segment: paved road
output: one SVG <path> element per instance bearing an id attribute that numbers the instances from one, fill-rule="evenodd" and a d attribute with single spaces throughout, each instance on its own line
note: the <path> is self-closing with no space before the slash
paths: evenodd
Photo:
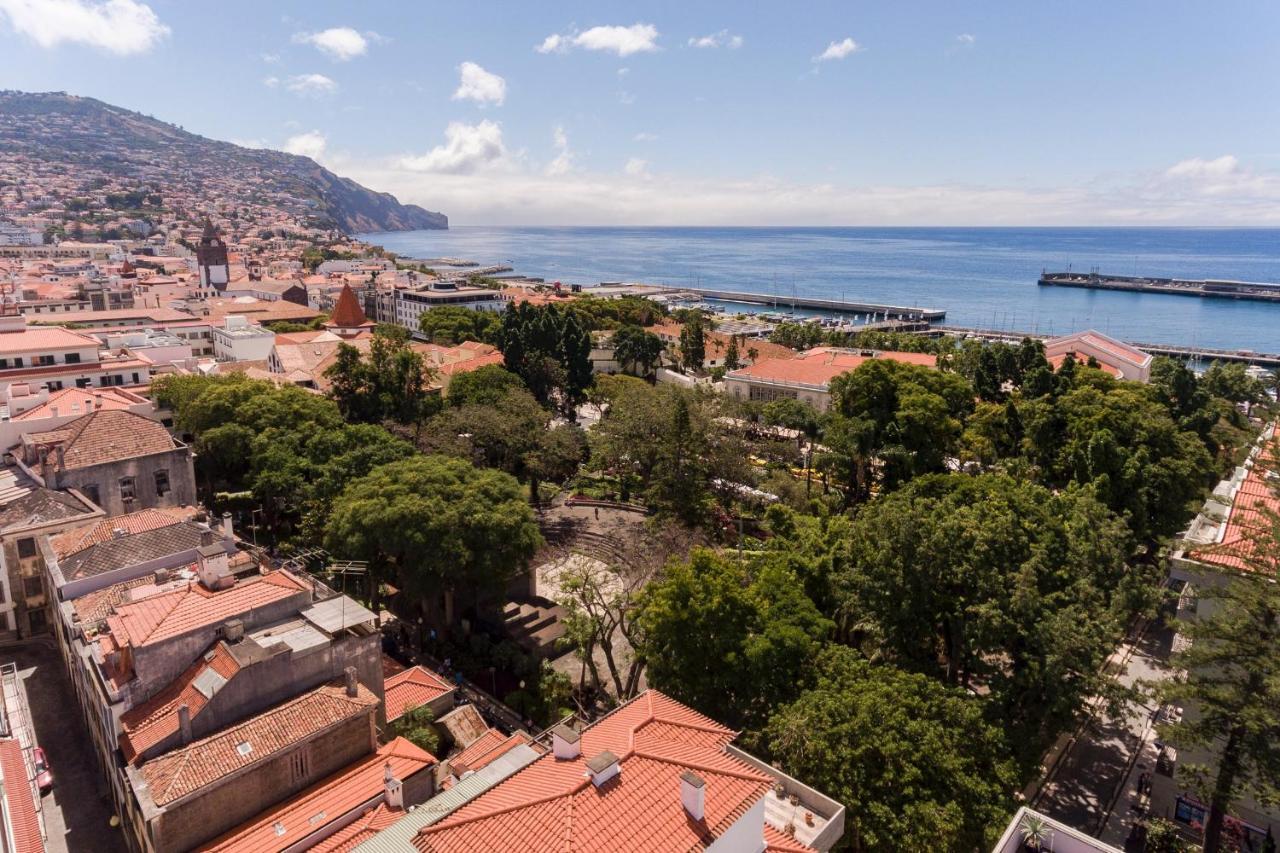
<path id="1" fill-rule="evenodd" d="M 55 788 L 41 800 L 47 835 L 47 849 L 53 853 L 64 851 L 93 851 L 97 853 L 123 853 L 126 849 L 120 830 L 110 828 L 109 821 L 113 813 L 108 790 L 97 769 L 89 739 L 76 705 L 72 688 L 60 657 L 54 649 L 30 643 L 25 647 L 0 649 L 0 662 L 14 661 L 25 689 L 35 731 L 36 743 L 44 749 L 55 776 Z"/>
<path id="2" fill-rule="evenodd" d="M 1132 704 L 1115 717 L 1102 712 L 1090 720 L 1061 759 L 1051 777 L 1042 788 L 1036 807 L 1045 814 L 1091 835 L 1099 836 L 1116 845 L 1122 844 L 1132 823 L 1138 816 L 1130 810 L 1133 779 L 1142 770 L 1151 771 L 1150 762 L 1138 759 L 1149 747 L 1151 736 L 1151 706 L 1143 704 Z M 1140 682 L 1156 681 L 1168 676 L 1167 661 L 1173 633 L 1171 628 L 1158 624 L 1149 628 L 1129 648 L 1115 677 L 1124 686 L 1131 687 Z"/>

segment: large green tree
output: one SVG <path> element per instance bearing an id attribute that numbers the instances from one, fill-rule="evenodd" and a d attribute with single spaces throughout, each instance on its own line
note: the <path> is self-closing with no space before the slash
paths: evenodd
<path id="1" fill-rule="evenodd" d="M 985 721 L 980 700 L 921 675 L 867 663 L 851 649 L 834 645 L 826 650 L 816 663 L 817 684 L 771 716 L 767 730 L 768 750 L 782 769 L 841 801 L 846 807 L 844 843 L 853 851 L 989 849 L 1012 806 L 1012 792 L 1017 780 L 999 730 Z"/>
<path id="2" fill-rule="evenodd" d="M 644 639 L 641 652 L 648 661 L 649 683 L 717 720 L 733 726 L 761 726 L 776 706 L 797 696 L 808 664 L 814 659 L 831 626 L 805 594 L 800 580 L 783 565 L 767 561 L 755 566 L 706 549 L 694 549 L 688 561 L 670 563 L 663 578 L 647 587 L 641 598 L 639 620 Z"/>
<path id="3" fill-rule="evenodd" d="M 543 403 L 558 402 L 568 415 L 585 399 L 586 391 L 592 382 L 591 343 L 589 332 L 576 314 L 557 305 L 535 306 L 527 302 L 513 303 L 509 305 L 495 338 L 497 346 L 503 351 L 505 367 L 520 376 L 536 399 Z"/>
<path id="4" fill-rule="evenodd" d="M 1071 720 L 1083 699 L 1105 686 L 1098 669 L 1121 635 L 1129 600 L 1116 590 L 1135 582 L 1127 578 L 1125 561 L 1132 542 L 1124 523 L 1079 487 L 1058 493 L 1005 476 L 949 474 L 924 477 L 864 507 L 855 520 L 850 537 L 850 568 L 835 580 L 841 622 L 861 627 L 852 640 L 877 646 L 892 661 L 959 687 L 980 688 L 988 694 L 992 717 L 1002 723 L 1027 760 L 1038 756 L 1041 743 Z"/>
<path id="5" fill-rule="evenodd" d="M 430 342 L 447 346 L 452 346 L 467 341 L 492 343 L 501 322 L 500 316 L 494 312 L 475 310 L 453 306 L 441 306 L 424 311 L 419 318 L 419 329 Z"/>
<path id="6" fill-rule="evenodd" d="M 876 486 L 891 490 L 913 476 L 942 470 L 958 445 L 965 417 L 973 410 L 974 389 L 961 376 L 923 366 L 876 358 L 831 381 L 832 408 L 822 442 L 831 450 L 824 460 L 827 468 L 843 479 L 850 500 L 864 500 Z"/>
<path id="7" fill-rule="evenodd" d="M 417 456 L 380 466 L 349 484 L 335 500 L 325 539 L 326 548 L 336 556 L 370 561 L 375 603 L 380 582 L 393 582 L 422 604 L 424 611 L 437 620 L 445 597 L 466 590 L 473 605 L 487 595 L 500 596 L 508 580 L 527 563 L 541 543 L 537 524 L 516 480 L 504 472 L 478 468 L 463 460 L 441 456 Z"/>
<path id="8" fill-rule="evenodd" d="M 622 326 L 613 333 L 611 341 L 614 349 L 614 360 L 622 367 L 624 372 L 637 372 L 644 377 L 650 375 L 659 364 L 663 348 L 662 341 L 656 335 L 637 326 Z"/>

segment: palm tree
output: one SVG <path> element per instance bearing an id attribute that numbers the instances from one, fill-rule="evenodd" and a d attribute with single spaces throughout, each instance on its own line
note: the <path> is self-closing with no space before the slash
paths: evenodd
<path id="1" fill-rule="evenodd" d="M 1019 829 L 1025 845 L 1035 850 L 1050 849 L 1045 846 L 1051 839 L 1052 831 L 1045 818 L 1037 814 L 1028 813 L 1023 816 Z"/>

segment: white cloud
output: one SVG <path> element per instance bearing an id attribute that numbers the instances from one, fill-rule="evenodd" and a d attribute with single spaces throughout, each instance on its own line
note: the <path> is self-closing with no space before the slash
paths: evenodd
<path id="1" fill-rule="evenodd" d="M 327 145 L 326 137 L 320 132 L 316 130 L 307 132 L 290 137 L 286 142 L 283 149 L 286 153 L 308 157 L 316 161 L 323 156 Z"/>
<path id="2" fill-rule="evenodd" d="M 635 141 L 642 142 L 646 142 L 655 141 L 659 138 L 658 135 L 648 132 L 639 132 L 633 137 Z"/>
<path id="3" fill-rule="evenodd" d="M 474 62 L 466 61 L 459 66 L 460 80 L 459 86 L 452 96 L 453 100 L 472 100 L 481 105 L 492 103 L 499 106 L 504 103 L 506 92 L 506 81 L 500 76 L 490 72 Z"/>
<path id="4" fill-rule="evenodd" d="M 280 79 L 273 75 L 263 79 L 263 84 L 269 88 L 274 88 L 278 87 L 280 83 Z"/>
<path id="5" fill-rule="evenodd" d="M 554 175 L 513 162 L 505 170 L 491 169 L 465 174 L 416 174 L 399 162 L 353 161 L 344 173 L 366 185 L 395 192 L 400 199 L 447 211 L 453 221 L 484 224 L 729 225 L 1280 225 L 1280 172 L 1254 172 L 1241 163 L 1229 170 L 1226 163 L 1207 169 L 1181 165 L 1057 186 L 1026 187 L 953 184 L 913 186 L 800 183 L 764 176 L 716 179 L 648 171 L 642 181 L 622 170 L 604 174 L 578 169 Z M 1189 163 L 1209 164 L 1222 160 L 1194 158 Z"/>
<path id="6" fill-rule="evenodd" d="M 343 26 L 312 33 L 300 32 L 293 36 L 294 43 L 310 44 L 334 59 L 340 61 L 347 61 L 367 53 L 368 39 L 355 29 Z"/>
<path id="7" fill-rule="evenodd" d="M 611 52 L 623 58 L 636 53 L 658 51 L 656 41 L 660 33 L 652 24 L 637 23 L 629 26 L 598 26 L 568 35 L 553 34 L 546 37 L 535 49 L 539 53 L 563 53 L 574 47 L 587 50 Z"/>
<path id="8" fill-rule="evenodd" d="M 327 76 L 316 73 L 309 73 L 291 76 L 284 81 L 285 88 L 294 93 L 306 96 L 320 96 L 333 93 L 337 88 L 337 83 Z M 267 85 L 272 86 L 277 84 L 268 82 Z M 269 81 L 276 78 L 268 78 Z"/>
<path id="9" fill-rule="evenodd" d="M 622 77 L 627 76 L 630 72 L 630 67 L 622 67 L 617 69 L 617 76 Z"/>
<path id="10" fill-rule="evenodd" d="M 624 167 L 625 174 L 632 177 L 647 177 L 648 161 L 644 159 L 632 157 L 628 159 Z"/>
<path id="11" fill-rule="evenodd" d="M 569 146 L 568 138 L 563 126 L 557 125 L 553 130 L 553 145 L 557 152 L 557 156 L 548 164 L 545 171 L 548 176 L 560 176 L 569 173 L 573 168 L 574 155 Z"/>
<path id="12" fill-rule="evenodd" d="M 263 52 L 261 56 L 262 61 L 267 64 L 279 64 L 281 61 L 281 56 L 277 53 L 269 53 Z"/>
<path id="13" fill-rule="evenodd" d="M 1165 171 L 1165 176 L 1171 178 L 1189 178 L 1193 179 L 1212 178 L 1219 178 L 1230 175 L 1238 170 L 1239 166 L 1238 159 L 1232 155 L 1224 155 L 1211 160 L 1206 160 L 1198 157 L 1186 159 L 1176 164 Z"/>
<path id="14" fill-rule="evenodd" d="M 742 35 L 730 34 L 726 28 L 705 36 L 689 38 L 687 46 L 699 48 L 712 48 L 727 47 L 733 49 L 740 48 L 744 42 Z"/>
<path id="15" fill-rule="evenodd" d="M 962 46 L 971 46 L 976 42 L 976 38 L 974 35 L 967 33 L 963 33 L 956 36 L 956 43 Z"/>
<path id="16" fill-rule="evenodd" d="M 43 48 L 52 48 L 64 43 L 86 44 L 121 56 L 146 52 L 171 32 L 148 5 L 134 0 L 104 0 L 100 3 L 89 0 L 0 0 L 0 9 L 15 31 L 28 37 Z"/>
<path id="17" fill-rule="evenodd" d="M 847 37 L 840 41 L 832 41 L 823 52 L 814 58 L 814 62 L 841 60 L 863 48 L 851 38 Z"/>
<path id="18" fill-rule="evenodd" d="M 473 125 L 462 122 L 450 122 L 445 131 L 445 142 L 422 155 L 402 157 L 398 166 L 409 171 L 451 175 L 471 175 L 504 163 L 508 158 L 500 124 L 486 120 Z"/>

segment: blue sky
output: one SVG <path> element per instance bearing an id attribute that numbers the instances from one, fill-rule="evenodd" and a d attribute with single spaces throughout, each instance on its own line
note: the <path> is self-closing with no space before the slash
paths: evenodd
<path id="1" fill-rule="evenodd" d="M 450 215 L 459 224 L 1280 224 L 1280 4 L 1273 2 L 968 2 L 688 3 L 194 2 L 183 0 L 0 0 L 0 87 L 87 94 L 165 119 L 207 136 L 305 153 L 340 173 Z"/>

